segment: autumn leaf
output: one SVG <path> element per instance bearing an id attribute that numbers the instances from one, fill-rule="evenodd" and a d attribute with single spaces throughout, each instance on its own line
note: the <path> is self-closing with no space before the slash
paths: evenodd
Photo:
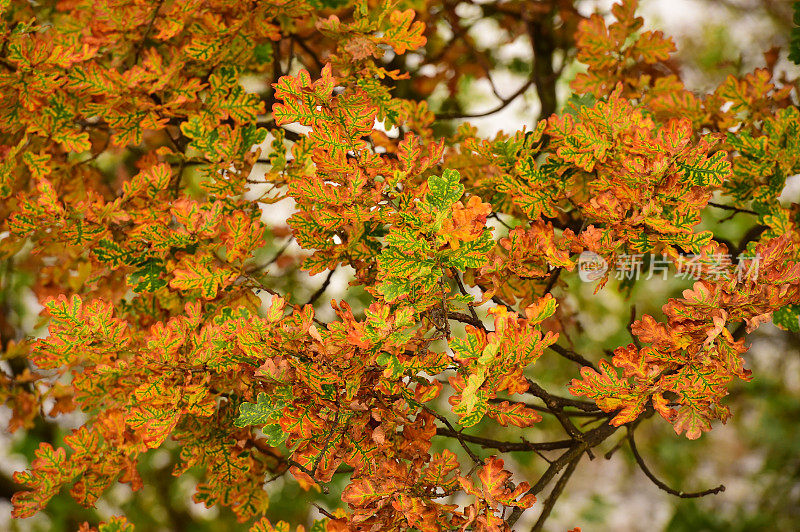
<path id="1" fill-rule="evenodd" d="M 396 54 L 402 54 L 408 50 L 413 50 L 422 46 L 426 43 L 426 39 L 422 34 L 426 26 L 422 22 L 418 21 L 412 24 L 415 14 L 411 8 L 404 11 L 395 10 L 391 14 L 389 20 L 390 26 L 386 29 L 385 41 L 392 46 Z"/>
<path id="2" fill-rule="evenodd" d="M 179 267 L 172 272 L 173 277 L 169 283 L 170 287 L 181 290 L 199 290 L 202 297 L 209 299 L 215 298 L 219 289 L 226 287 L 237 277 L 237 273 L 223 265 L 214 262 L 211 257 L 187 258 L 182 261 Z"/>

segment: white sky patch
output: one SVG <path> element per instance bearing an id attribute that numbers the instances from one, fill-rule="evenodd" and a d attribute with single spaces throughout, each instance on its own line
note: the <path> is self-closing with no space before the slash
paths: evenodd
<path id="1" fill-rule="evenodd" d="M 800 173 L 792 176 L 786 177 L 785 186 L 778 199 L 785 206 L 791 203 L 800 203 Z"/>

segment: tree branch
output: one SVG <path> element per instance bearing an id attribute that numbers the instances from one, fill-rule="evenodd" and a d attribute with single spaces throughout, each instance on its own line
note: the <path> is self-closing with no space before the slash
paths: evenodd
<path id="1" fill-rule="evenodd" d="M 547 451 L 567 448 L 575 442 L 572 440 L 560 440 L 549 442 L 528 442 L 523 440 L 522 442 L 513 442 L 503 441 L 460 433 L 450 428 L 437 427 L 437 436 L 460 438 L 466 442 L 474 443 L 486 449 L 495 449 L 502 452 L 525 451 Z"/>
<path id="2" fill-rule="evenodd" d="M 556 48 L 553 34 L 551 17 L 528 21 L 528 29 L 533 55 L 532 76 L 540 102 L 540 111 L 538 120 L 544 119 L 555 113 L 557 109 L 556 83 L 558 76 L 554 73 L 553 64 L 553 55 Z"/>
<path id="3" fill-rule="evenodd" d="M 517 98 L 529 89 L 534 83 L 533 77 L 530 77 L 519 89 L 509 96 L 501 100 L 501 103 L 497 106 L 487 111 L 475 113 L 445 113 L 436 115 L 436 120 L 447 120 L 467 118 L 478 118 L 491 115 L 501 111 L 505 108 Z"/>
<path id="4" fill-rule="evenodd" d="M 305 305 L 309 305 L 314 303 L 318 299 L 320 298 L 327 289 L 330 283 L 335 270 L 330 270 L 327 275 L 321 286 L 312 294 L 306 302 Z"/>
<path id="5" fill-rule="evenodd" d="M 589 367 L 599 373 L 599 371 L 595 365 L 590 361 L 581 355 L 571 350 L 565 348 L 556 344 L 548 345 L 548 349 L 549 349 L 557 353 L 563 357 L 567 359 L 577 363 L 583 366 Z"/>
<path id="6" fill-rule="evenodd" d="M 466 296 L 470 295 L 466 290 L 462 282 L 460 277 L 460 273 L 454 268 L 450 268 L 450 271 L 454 278 L 461 294 Z M 474 308 L 470 305 L 468 305 L 469 310 L 472 317 L 474 321 L 482 323 L 477 314 Z"/>
<path id="7" fill-rule="evenodd" d="M 471 325 L 477 328 L 485 330 L 485 327 L 482 321 L 476 316 L 471 316 L 463 313 L 452 311 L 447 311 L 447 319 L 452 319 L 459 322 Z"/>
<path id="8" fill-rule="evenodd" d="M 542 530 L 545 522 L 549 516 L 556 502 L 562 493 L 570 478 L 576 469 L 580 459 L 580 454 L 570 462 L 545 501 L 541 514 L 531 529 L 531 532 L 537 532 Z"/>
<path id="9" fill-rule="evenodd" d="M 697 498 L 726 491 L 725 490 L 725 485 L 720 485 L 715 488 L 708 489 L 703 491 L 695 492 L 685 492 L 676 490 L 668 486 L 653 474 L 646 465 L 638 451 L 635 443 L 633 430 L 629 428 L 627 437 L 631 451 L 638 465 L 645 475 L 660 489 L 674 496 L 681 498 Z"/>
<path id="10" fill-rule="evenodd" d="M 748 214 L 757 215 L 755 211 L 748 209 L 744 209 L 732 206 L 717 203 L 713 202 L 708 202 L 707 205 L 713 207 L 724 210 L 734 211 L 734 213 L 744 213 Z"/>
<path id="11" fill-rule="evenodd" d="M 594 447 L 600 444 L 617 431 L 618 427 L 613 426 L 607 421 L 602 425 L 583 434 L 583 441 L 577 441 L 565 452 L 554 461 L 551 464 L 535 485 L 530 488 L 527 493 L 535 495 L 541 492 L 553 477 L 576 458 L 580 458 L 585 451 Z M 520 517 L 524 510 L 516 507 L 506 521 L 509 527 L 513 530 L 513 526 Z M 653 415 L 654 411 L 650 406 L 639 418 L 644 419 Z"/>
<path id="12" fill-rule="evenodd" d="M 454 429 L 454 428 L 448 419 L 432 409 L 424 405 L 420 404 L 420 406 L 446 425 L 449 433 L 448 435 L 456 438 L 461 446 L 468 454 L 475 464 L 478 464 L 483 462 L 468 446 L 466 443 L 467 439 L 464 435 Z M 439 428 L 437 428 L 437 435 L 439 432 Z"/>
<path id="13" fill-rule="evenodd" d="M 562 407 L 569 406 L 574 407 L 587 412 L 596 412 L 600 410 L 595 403 L 563 397 L 551 394 L 545 390 L 535 382 L 527 378 L 527 380 L 529 387 L 528 393 L 543 400 L 547 406 L 549 402 L 554 402 Z"/>
<path id="14" fill-rule="evenodd" d="M 159 0 L 153 10 L 153 12 L 141 40 L 138 43 L 134 53 L 134 57 L 133 64 L 135 65 L 138 61 L 146 40 L 151 32 L 155 21 L 162 6 L 165 0 Z"/>

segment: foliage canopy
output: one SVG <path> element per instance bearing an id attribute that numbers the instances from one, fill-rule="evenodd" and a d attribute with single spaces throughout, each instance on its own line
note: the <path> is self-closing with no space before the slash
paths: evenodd
<path id="1" fill-rule="evenodd" d="M 289 530 L 288 524 L 269 522 L 266 483 L 289 476 L 312 496 L 336 495 L 343 505 L 322 512 L 311 530 L 510 530 L 528 507 L 541 512 L 540 529 L 579 461 L 623 429 L 638 462 L 633 430 L 654 414 L 691 440 L 732 415 L 724 400 L 733 381 L 747 380 L 745 336 L 767 320 L 797 332 L 800 307 L 800 207 L 778 202 L 787 177 L 800 173 L 800 117 L 797 80 L 777 75 L 775 58 L 749 74 L 729 77 L 707 95 L 686 90 L 674 57 L 675 43 L 658 31 L 645 30 L 634 0 L 615 5 L 610 17 L 582 16 L 569 1 L 469 3 L 478 16 L 499 22 L 506 42 L 527 41 L 533 56 L 524 85 L 489 112 L 469 114 L 459 98 L 467 77 L 487 81 L 499 60 L 469 37 L 467 20 L 452 3 L 319 0 L 150 0 L 30 2 L 3 1 L 0 63 L 0 203 L 3 215 L 0 255 L 7 270 L 27 273 L 49 331 L 39 339 L 21 338 L 3 317 L 0 397 L 12 414 L 9 430 L 32 430 L 42 415 L 53 417 L 80 410 L 83 422 L 60 442 L 42 441 L 28 470 L 15 474 L 14 518 L 33 516 L 64 488 L 82 505 L 91 506 L 117 481 L 141 489 L 139 462 L 156 448 L 178 449 L 172 474 L 198 476 L 194 501 L 228 507 L 255 531 Z M 564 333 L 575 320 L 574 279 L 586 256 L 607 267 L 626 259 L 659 256 L 673 273 L 693 267 L 698 280 L 662 305 L 662 316 L 632 316 L 629 345 L 619 345 L 603 359 L 577 353 Z M 483 138 L 470 123 L 454 121 L 499 112 L 530 88 L 539 96 L 539 119 L 531 129 Z M 508 452 L 550 453 L 540 478 L 530 483 L 511 473 Z M 726 209 L 750 222 L 734 242 L 705 222 L 713 210 Z M 342 300 L 319 306 L 335 272 L 349 272 L 349 286 Z M 572 382 L 544 386 L 543 375 L 563 358 L 572 364 Z M 578 63 L 568 102 L 559 107 L 555 82 Z M 543 442 L 535 432 L 550 418 L 565 435 Z M 609 267 L 592 278 L 600 295 L 615 273 Z M 313 294 L 299 275 L 302 271 L 326 277 Z M 118 516 L 99 530 L 129 530 L 127 519 Z M 277 222 L 269 216 L 291 199 L 290 218 Z M 794 33 L 789 57 L 800 62 L 800 42 Z M 453 43 L 444 42 L 436 27 L 449 24 Z M 547 500 L 535 498 L 558 477 Z"/>

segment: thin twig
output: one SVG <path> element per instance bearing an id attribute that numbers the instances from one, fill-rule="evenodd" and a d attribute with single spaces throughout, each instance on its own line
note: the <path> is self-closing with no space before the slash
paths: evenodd
<path id="1" fill-rule="evenodd" d="M 454 437 L 458 440 L 461 446 L 468 454 L 475 464 L 478 464 L 483 462 L 468 446 L 466 443 L 466 438 L 460 432 L 456 431 L 448 419 L 442 415 L 425 405 L 418 404 L 424 409 L 440 421 L 446 425 L 449 430 L 449 436 Z M 438 428 L 437 433 L 438 435 Z"/>
<path id="2" fill-rule="evenodd" d="M 471 316 L 463 313 L 452 311 L 448 311 L 447 316 L 448 319 L 452 319 L 459 322 L 468 324 L 480 329 L 486 329 L 482 321 L 476 316 Z"/>
<path id="3" fill-rule="evenodd" d="M 439 436 L 460 438 L 467 442 L 473 443 L 487 449 L 495 449 L 502 452 L 525 451 L 547 451 L 567 448 L 575 442 L 572 440 L 560 440 L 549 442 L 528 442 L 523 440 L 522 442 L 514 442 L 502 441 L 470 435 L 458 432 L 448 428 L 438 427 L 436 434 Z"/>
<path id="4" fill-rule="evenodd" d="M 439 278 L 439 282 L 441 290 L 441 312 L 443 317 L 444 323 L 444 328 L 445 338 L 449 340 L 451 333 L 449 321 L 448 316 L 448 307 L 446 299 L 448 291 L 446 285 L 444 274 Z"/>
<path id="5" fill-rule="evenodd" d="M 553 272 L 550 277 L 543 293 L 542 296 L 544 296 L 551 292 L 557 281 L 562 270 L 562 267 L 557 267 Z"/>
<path id="6" fill-rule="evenodd" d="M 486 218 L 492 218 L 496 220 L 507 229 L 510 230 L 514 229 L 510 226 L 500 218 L 499 213 L 494 212 Z"/>
<path id="7" fill-rule="evenodd" d="M 282 246 L 275 254 L 271 259 L 262 264 L 252 267 L 250 271 L 263 271 L 277 261 L 286 250 L 290 246 L 294 239 L 294 236 L 291 236 Z"/>
<path id="8" fill-rule="evenodd" d="M 336 270 L 329 270 L 328 274 L 322 284 L 310 297 L 306 302 L 305 305 L 309 305 L 314 303 L 318 299 L 320 298 L 327 289 L 331 281 L 332 276 Z"/>
<path id="9" fill-rule="evenodd" d="M 556 344 L 552 344 L 547 347 L 551 350 L 557 353 L 561 356 L 569 360 L 577 363 L 583 366 L 589 367 L 599 373 L 597 367 L 590 361 L 581 355 L 571 350 L 565 348 Z"/>
<path id="10" fill-rule="evenodd" d="M 319 73 L 325 66 L 317 56 L 315 52 L 310 48 L 304 40 L 299 38 L 295 35 L 289 36 L 293 42 L 298 44 L 302 50 L 306 52 L 311 59 L 315 62 L 317 68 L 317 72 L 315 73 L 315 77 L 318 77 Z M 309 65 L 304 65 L 307 67 Z"/>
<path id="11" fill-rule="evenodd" d="M 462 295 L 470 295 L 466 290 L 460 278 L 460 273 L 454 268 L 450 268 L 451 273 L 453 276 Z M 481 323 L 481 321 L 472 305 L 468 305 L 469 310 L 472 316 L 475 321 Z"/>
<path id="12" fill-rule="evenodd" d="M 154 23 L 163 4 L 165 0 L 159 0 L 154 9 L 150 19 L 148 25 L 142 38 L 137 45 L 136 49 L 134 53 L 134 59 L 133 64 L 135 65 L 138 61 L 146 40 L 152 30 Z"/>
<path id="13" fill-rule="evenodd" d="M 604 458 L 609 461 L 615 453 L 623 446 L 626 441 L 626 436 L 618 440 L 610 450 L 605 453 Z"/>
<path id="14" fill-rule="evenodd" d="M 575 458 L 580 456 L 587 450 L 598 445 L 615 433 L 618 427 L 611 426 L 607 420 L 604 424 L 585 433 L 583 441 L 577 441 L 565 452 L 556 459 L 534 485 L 526 493 L 535 495 L 541 492 L 548 483 L 558 472 Z M 514 524 L 520 517 L 524 510 L 516 507 L 512 513 L 506 521 L 507 525 L 512 529 Z M 655 411 L 652 407 L 648 407 L 640 416 L 641 420 L 651 417 Z"/>
<path id="15" fill-rule="evenodd" d="M 487 111 L 475 113 L 445 113 L 436 115 L 436 120 L 446 120 L 468 118 L 477 118 L 491 115 L 501 111 L 505 108 L 517 98 L 525 92 L 532 86 L 534 82 L 533 78 L 529 78 L 527 82 L 511 95 L 504 99 L 502 99 L 499 105 Z"/>
<path id="16" fill-rule="evenodd" d="M 653 474 L 646 465 L 638 451 L 635 443 L 633 431 L 629 427 L 627 437 L 631 451 L 638 465 L 645 475 L 660 489 L 674 496 L 681 498 L 696 498 L 719 493 L 725 491 L 725 486 L 721 484 L 715 488 L 708 489 L 703 491 L 695 492 L 685 492 L 676 490 L 668 486 Z"/>
<path id="17" fill-rule="evenodd" d="M 581 459 L 581 454 L 568 463 L 564 472 L 558 480 L 545 501 L 540 515 L 536 522 L 531 529 L 531 532 L 537 532 L 542 530 L 545 522 L 549 516 L 556 502 L 562 493 L 565 487 Z"/>
<path id="18" fill-rule="evenodd" d="M 527 408 L 548 414 L 553 414 L 553 411 L 546 407 L 521 401 L 515 401 L 504 398 L 494 397 L 496 398 L 489 398 L 487 402 L 494 404 L 499 404 L 505 402 L 509 402 L 522 405 Z M 610 416 L 610 414 L 606 413 L 598 409 L 592 412 L 578 411 L 563 411 L 565 415 L 572 417 L 585 417 L 592 418 L 585 423 L 592 423 L 595 419 Z"/>
<path id="19" fill-rule="evenodd" d="M 558 399 L 547 392 L 537 384 L 529 380 L 529 391 L 544 401 L 546 405 L 551 411 L 565 430 L 567 434 L 574 440 L 580 442 L 584 442 L 584 433 L 579 430 L 568 416 L 563 411 L 563 405 Z M 586 451 L 590 459 L 594 459 L 591 449 L 587 448 Z"/>
<path id="20" fill-rule="evenodd" d="M 530 379 L 526 379 L 529 386 L 528 393 L 543 400 L 546 404 L 550 401 L 555 401 L 560 407 L 571 406 L 587 412 L 595 412 L 600 410 L 595 403 L 591 402 L 578 400 L 559 396 L 549 393 L 536 383 Z"/>
<path id="21" fill-rule="evenodd" d="M 641 349 L 640 342 L 638 338 L 633 332 L 632 328 L 634 323 L 636 319 L 637 309 L 635 303 L 631 308 L 630 316 L 628 324 L 627 329 L 631 337 L 633 342 L 637 349 Z"/>
<path id="22" fill-rule="evenodd" d="M 336 516 L 335 516 L 315 502 L 310 503 L 316 507 L 318 511 L 326 517 L 330 519 L 336 519 Z"/>
<path id="23" fill-rule="evenodd" d="M 713 207 L 724 210 L 734 211 L 734 213 L 744 213 L 748 214 L 757 215 L 755 211 L 748 209 L 744 209 L 732 206 L 717 203 L 713 202 L 708 202 L 707 205 Z"/>

